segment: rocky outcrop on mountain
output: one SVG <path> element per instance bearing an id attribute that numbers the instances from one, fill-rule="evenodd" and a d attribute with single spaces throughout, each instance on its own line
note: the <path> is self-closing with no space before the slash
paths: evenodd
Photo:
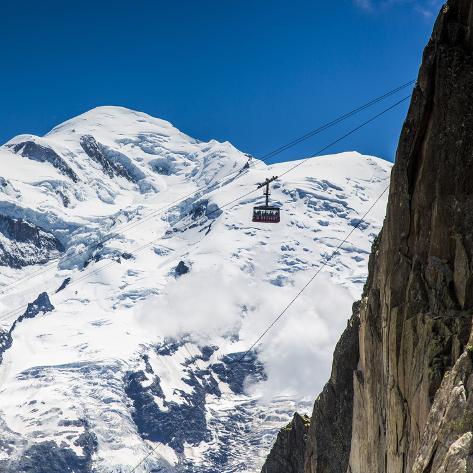
<path id="1" fill-rule="evenodd" d="M 136 183 L 145 178 L 145 175 L 132 161 L 129 157 L 100 143 L 91 135 L 85 135 L 80 137 L 80 144 L 85 153 L 96 162 L 101 165 L 103 171 L 110 177 L 119 176 L 124 178 L 131 182 Z"/>
<path id="2" fill-rule="evenodd" d="M 472 431 L 473 423 L 473 368 L 472 357 L 473 345 L 470 341 L 466 350 L 457 361 L 453 369 L 447 373 L 436 395 L 434 403 L 431 409 L 427 423 L 412 471 L 414 473 L 427 473 L 431 472 L 446 473 L 460 473 L 473 471 L 473 435 Z"/>
<path id="3" fill-rule="evenodd" d="M 206 368 L 195 369 L 195 365 L 197 360 L 208 361 L 217 348 L 210 346 L 199 347 L 198 352 L 193 355 L 188 351 L 186 342 L 170 341 L 155 348 L 155 353 L 165 357 L 172 357 L 182 348 L 190 357 L 181 364 L 186 375 L 182 379 L 183 384 L 181 388 L 173 387 L 173 393 L 181 395 L 184 403 L 177 399 L 168 401 L 162 386 L 162 379 L 154 370 L 148 354 L 143 356 L 143 370 L 125 373 L 125 392 L 133 406 L 132 416 L 141 438 L 171 446 L 177 454 L 184 458 L 185 448 L 196 448 L 202 443 L 212 441 L 212 417 L 207 415 L 206 405 L 208 395 L 220 400 L 222 396 L 218 381 L 236 394 L 244 395 L 244 386 L 252 379 L 267 379 L 263 367 L 253 352 L 249 353 L 240 365 L 235 363 L 245 354 L 236 353 L 223 356 L 219 362 L 210 365 Z M 196 465 L 191 465 L 189 469 L 178 471 L 201 472 L 227 471 L 228 463 L 231 459 L 226 451 L 214 452 L 210 449 L 207 455 L 213 455 L 213 460 L 221 469 L 217 470 L 197 469 Z M 223 442 L 227 449 L 231 441 L 231 433 L 234 429 L 233 423 L 246 423 L 244 410 L 234 419 L 227 418 L 225 428 L 230 431 L 230 438 L 224 438 Z M 156 399 L 160 399 L 160 404 L 156 403 Z M 308 425 L 308 418 L 303 421 Z"/>
<path id="4" fill-rule="evenodd" d="M 473 205 L 473 4 L 468 0 L 450 0 L 442 9 L 425 52 L 407 118 L 403 127 L 392 177 L 386 218 L 378 244 L 374 247 L 369 277 L 360 306 L 359 361 L 355 371 L 348 366 L 343 381 L 354 385 L 351 406 L 352 427 L 348 467 L 344 455 L 338 455 L 337 445 L 330 434 L 320 445 L 317 436 L 311 435 L 307 448 L 305 473 L 337 472 L 360 473 L 456 473 L 473 471 L 473 392 L 471 327 L 473 310 L 473 242 L 472 237 Z M 337 405 L 337 396 L 332 396 L 323 407 L 316 401 L 310 432 L 325 430 L 324 417 L 340 415 L 343 405 Z M 333 455 L 331 466 L 311 460 L 324 451 Z M 334 367 L 342 360 L 335 352 Z"/>
<path id="5" fill-rule="evenodd" d="M 43 229 L 31 223 L 18 218 L 14 218 L 0 214 L 0 266 L 8 266 L 14 268 L 20 268 L 31 265 L 45 263 L 55 256 L 57 256 L 64 251 L 64 247 L 55 236 Z"/>
<path id="6" fill-rule="evenodd" d="M 83 451 L 79 454 L 71 448 L 63 446 L 58 446 L 56 442 L 52 441 L 44 441 L 30 445 L 25 449 L 22 455 L 19 459 L 0 459 L 0 472 L 5 473 L 63 473 L 67 472 L 82 473 L 92 473 L 92 457 L 97 449 L 97 440 L 94 434 L 90 432 L 86 421 L 82 420 L 74 421 L 63 420 L 63 424 L 69 424 L 80 425 L 85 429 L 74 444 L 75 448 Z"/>
<path id="7" fill-rule="evenodd" d="M 74 182 L 78 182 L 79 178 L 72 168 L 51 148 L 46 146 L 43 146 L 31 140 L 27 140 L 27 141 L 16 143 L 9 146 L 15 153 L 32 160 L 42 162 L 47 162 L 51 164 L 61 172 L 70 178 Z"/>
<path id="8" fill-rule="evenodd" d="M 83 443 L 77 443 L 77 447 L 82 447 L 86 453 L 85 455 L 77 455 L 71 448 L 59 448 L 55 442 L 51 441 L 42 442 L 29 447 L 20 460 L 11 462 L 6 468 L 5 473 L 16 473 L 20 472 L 37 473 L 63 473 L 67 472 L 82 473 L 92 473 L 91 464 L 92 455 L 96 449 L 96 440 L 89 434 L 84 434 L 83 439 Z"/>
<path id="9" fill-rule="evenodd" d="M 296 412 L 291 422 L 279 432 L 274 445 L 262 469 L 262 473 L 274 473 L 278 472 L 293 473 L 304 473 L 305 446 L 307 442 L 310 420 L 308 416 L 301 416 Z"/>
<path id="10" fill-rule="evenodd" d="M 185 264 L 185 262 L 181 260 L 178 264 L 175 269 L 175 273 L 176 277 L 179 277 L 183 275 L 188 273 L 190 270 L 189 266 Z"/>

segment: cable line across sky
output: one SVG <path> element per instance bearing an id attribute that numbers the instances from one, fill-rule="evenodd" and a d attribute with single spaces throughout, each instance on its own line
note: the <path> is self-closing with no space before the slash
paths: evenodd
<path id="1" fill-rule="evenodd" d="M 211 192 L 216 189 L 225 181 L 242 175 L 242 169 L 225 175 L 216 182 L 208 186 L 205 186 L 182 196 L 167 204 L 119 227 L 94 243 L 91 243 L 86 249 L 90 252 L 98 249 L 109 240 L 146 222 L 192 197 Z M 254 166 L 261 162 L 266 163 L 269 159 L 286 150 L 341 123 L 351 117 L 381 102 L 414 84 L 415 80 L 411 80 L 379 96 L 325 124 L 289 142 L 262 156 L 259 160 L 251 160 L 247 167 Z M 36 271 L 5 286 L 0 291 L 0 296 L 4 295 L 12 289 L 24 282 L 42 275 L 56 268 L 58 260 L 55 260 Z M 355 130 L 326 146 L 322 151 L 318 151 L 314 157 L 356 131 Z M 75 254 L 63 257 L 60 261 L 64 264 L 73 260 L 78 256 Z M 382 111 L 381 115 L 400 104 L 396 103 L 388 110 Z M 365 127 L 363 123 L 360 128 Z M 372 121 L 378 118 L 374 117 Z"/>

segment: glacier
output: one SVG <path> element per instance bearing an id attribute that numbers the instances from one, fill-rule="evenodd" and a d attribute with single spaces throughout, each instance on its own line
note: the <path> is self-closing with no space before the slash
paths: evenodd
<path id="1" fill-rule="evenodd" d="M 203 142 L 185 135 L 168 122 L 122 107 L 99 107 L 59 125 L 44 136 L 19 135 L 0 147 L 0 472 L 10 473 L 25 471 L 37 473 L 143 472 L 258 472 L 278 430 L 290 420 L 294 411 L 309 411 L 313 397 L 329 374 L 332 350 L 351 313 L 351 304 L 359 297 L 367 275 L 367 262 L 371 244 L 380 230 L 387 201 L 385 195 L 360 225 L 360 218 L 389 183 L 391 164 L 375 157 L 350 152 L 311 158 L 273 183 L 271 200 L 282 208 L 280 225 L 258 224 L 251 222 L 252 207 L 265 199 L 255 187 L 266 178 L 288 172 L 298 161 L 267 165 L 225 142 Z M 324 270 L 262 342 L 240 362 L 236 362 L 322 264 Z M 349 231 L 357 227 L 332 260 L 331 255 Z"/>

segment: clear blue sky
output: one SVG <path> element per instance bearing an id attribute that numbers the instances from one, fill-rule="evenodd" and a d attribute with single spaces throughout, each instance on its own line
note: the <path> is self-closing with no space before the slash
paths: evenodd
<path id="1" fill-rule="evenodd" d="M 239 148 L 258 157 L 315 127 L 416 76 L 423 48 L 430 35 L 435 15 L 441 2 L 437 0 L 175 0 L 112 0 L 68 2 L 52 0 L 1 2 L 0 143 L 20 133 L 43 134 L 62 121 L 99 105 L 119 105 L 139 110 L 170 121 L 181 130 L 197 138 L 229 140 Z M 392 160 L 406 110 L 405 106 L 337 146 L 333 151 L 354 150 Z M 379 107 L 329 133 L 319 136 L 280 156 L 278 160 L 295 159 L 313 152 L 383 107 Z"/>

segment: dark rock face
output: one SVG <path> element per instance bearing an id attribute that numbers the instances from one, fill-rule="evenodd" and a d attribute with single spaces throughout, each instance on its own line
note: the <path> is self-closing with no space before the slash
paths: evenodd
<path id="1" fill-rule="evenodd" d="M 174 395 L 177 399 L 166 398 L 161 385 L 161 379 L 153 370 L 148 356 L 143 355 L 144 367 L 142 371 L 127 373 L 125 380 L 125 391 L 133 405 L 132 417 L 142 438 L 168 445 L 181 455 L 184 450 L 184 444 L 193 445 L 214 440 L 209 423 L 206 396 L 211 395 L 218 398 L 222 396 L 217 378 L 228 385 L 236 394 L 242 393 L 246 380 L 250 378 L 262 379 L 265 377 L 262 366 L 253 353 L 249 354 L 242 364 L 234 362 L 243 355 L 239 353 L 224 356 L 219 363 L 212 364 L 203 369 L 196 369 L 195 364 L 196 359 L 208 361 L 211 355 L 216 351 L 217 347 L 205 346 L 200 348 L 200 353 L 190 355 L 181 363 L 184 368 L 182 381 L 192 389 L 174 389 Z M 232 413 L 225 428 L 229 431 L 220 432 L 218 437 L 221 447 L 206 453 L 206 457 L 211 463 L 222 466 L 220 471 L 224 471 L 229 460 L 229 453 L 233 447 L 231 433 L 235 426 L 247 423 L 248 419 L 243 408 Z M 164 357 L 173 355 L 187 342 L 171 340 L 155 348 L 157 354 Z M 202 469 L 197 465 L 187 464 L 182 457 L 182 471 L 202 472 L 209 473 L 215 470 Z M 161 399 L 161 403 L 156 402 L 157 397 Z"/>
<path id="2" fill-rule="evenodd" d="M 315 405 L 306 452 L 305 473 L 337 472 L 358 473 L 467 473 L 473 471 L 473 338 L 472 330 L 473 296 L 473 4 L 470 0 L 449 0 L 442 10 L 425 53 L 407 118 L 403 127 L 392 177 L 386 220 L 371 258 L 369 276 L 359 310 L 359 357 L 348 357 L 347 373 L 340 378 L 348 379 L 350 361 L 359 360 L 353 378 L 353 385 L 340 383 L 330 397 L 326 387 Z M 346 437 L 338 438 L 326 419 L 342 419 L 344 411 L 352 421 L 349 462 L 345 454 L 339 455 L 340 446 L 346 445 Z M 347 413 L 342 402 L 344 386 L 354 393 Z M 342 424 L 335 429 L 342 431 Z"/>
<path id="3" fill-rule="evenodd" d="M 95 138 L 91 135 L 85 135 L 80 138 L 80 144 L 83 149 L 88 156 L 101 165 L 104 172 L 110 177 L 114 177 L 114 175 L 122 176 L 131 181 L 131 179 L 124 169 L 118 168 L 111 163 L 110 161 L 106 159 L 98 143 Z"/>
<path id="4" fill-rule="evenodd" d="M 310 420 L 307 416 L 301 416 L 296 412 L 291 422 L 284 428 L 279 433 L 272 449 L 265 463 L 262 468 L 262 473 L 304 473 L 304 465 L 306 445 L 307 443 Z"/>
<path id="5" fill-rule="evenodd" d="M 45 263 L 55 256 L 64 251 L 64 247 L 54 235 L 32 224 L 21 219 L 12 218 L 4 215 L 0 215 L 0 266 L 8 266 L 14 268 L 21 268 L 29 265 Z"/>
<path id="6" fill-rule="evenodd" d="M 3 357 L 3 353 L 8 349 L 11 347 L 12 343 L 11 331 L 10 330 L 6 330 L 0 329 L 0 364 L 1 364 Z"/>
<path id="7" fill-rule="evenodd" d="M 473 367 L 472 342 L 470 338 L 469 346 L 456 362 L 452 370 L 446 374 L 439 389 L 436 394 L 423 435 L 422 441 L 412 469 L 412 473 L 460 473 L 473 471 L 473 453 L 472 449 L 473 427 Z"/>
<path id="8" fill-rule="evenodd" d="M 78 446 L 82 447 L 84 451 L 84 456 L 78 456 L 71 448 L 58 447 L 56 443 L 52 441 L 43 442 L 33 445 L 26 450 L 20 459 L 2 469 L 6 473 L 92 473 L 92 455 L 95 451 L 97 447 L 95 436 L 88 433 L 82 436 L 78 442 Z"/>
<path id="9" fill-rule="evenodd" d="M 69 277 L 65 278 L 59 287 L 55 292 L 58 293 L 63 290 L 68 286 L 71 281 L 71 279 L 72 278 Z"/>
<path id="10" fill-rule="evenodd" d="M 353 307 L 353 314 L 334 351 L 331 378 L 315 402 L 311 419 L 305 458 L 305 471 L 309 473 L 346 473 L 349 460 L 352 431 L 353 393 L 353 377 L 359 361 L 359 315 L 360 303 L 355 303 Z"/>
<path id="11" fill-rule="evenodd" d="M 206 346 L 201 347 L 201 352 L 202 354 L 201 359 L 205 361 L 208 361 L 213 354 L 214 353 L 220 349 L 216 346 L 210 346 L 206 345 Z"/>
<path id="12" fill-rule="evenodd" d="M 237 394 L 243 394 L 246 382 L 254 382 L 266 380 L 267 378 L 263 365 L 259 362 L 255 353 L 250 351 L 242 360 L 243 353 L 237 353 L 225 355 L 221 358 L 221 362 L 211 365 L 212 371 L 217 374 L 218 378 L 222 381 L 228 384 L 232 391 Z"/>
<path id="13" fill-rule="evenodd" d="M 355 378 L 354 420 L 350 468 L 353 473 L 369 471 L 396 473 L 411 472 L 415 459 L 424 440 L 424 430 L 438 389 L 446 372 L 453 367 L 465 348 L 471 331 L 471 317 L 473 306 L 472 242 L 473 201 L 473 4 L 468 0 L 450 0 L 443 9 L 436 23 L 431 40 L 425 50 L 423 62 L 406 121 L 403 127 L 392 177 L 387 214 L 378 251 L 361 311 L 359 376 Z M 440 440 L 451 446 L 452 437 Z"/>
<path id="14" fill-rule="evenodd" d="M 100 165 L 105 174 L 112 178 L 115 176 L 121 176 L 131 182 L 136 183 L 143 179 L 146 176 L 133 163 L 130 158 L 97 142 L 95 138 L 91 135 L 85 135 L 80 137 L 80 144 L 86 154 Z"/>
<path id="15" fill-rule="evenodd" d="M 24 314 L 20 316 L 14 324 L 13 327 L 18 323 L 22 322 L 25 318 L 34 318 L 39 314 L 53 311 L 54 307 L 51 303 L 48 295 L 46 292 L 42 292 L 37 298 L 34 302 L 28 304 L 27 308 Z"/>
<path id="16" fill-rule="evenodd" d="M 62 173 L 69 177 L 74 183 L 79 181 L 78 177 L 71 167 L 52 149 L 38 144 L 32 141 L 26 141 L 12 145 L 11 148 L 15 153 L 32 160 L 43 162 L 49 162 Z"/>
<path id="17" fill-rule="evenodd" d="M 133 402 L 133 419 L 141 436 L 145 439 L 169 445 L 178 452 L 183 453 L 185 443 L 196 445 L 203 441 L 209 441 L 211 437 L 206 418 L 205 395 L 210 394 L 220 395 L 217 384 L 211 372 L 204 370 L 194 371 L 189 369 L 183 381 L 192 388 L 191 393 L 179 391 L 179 395 L 185 401 L 181 403 L 166 400 L 160 384 L 160 380 L 145 357 L 146 373 L 142 371 L 128 373 L 125 380 L 125 391 L 127 395 Z M 172 342 L 157 348 L 156 352 L 162 356 L 172 356 L 183 343 Z M 155 400 L 156 397 L 162 399 L 164 409 L 161 409 Z M 148 379 L 152 379 L 152 384 L 144 383 Z"/>

